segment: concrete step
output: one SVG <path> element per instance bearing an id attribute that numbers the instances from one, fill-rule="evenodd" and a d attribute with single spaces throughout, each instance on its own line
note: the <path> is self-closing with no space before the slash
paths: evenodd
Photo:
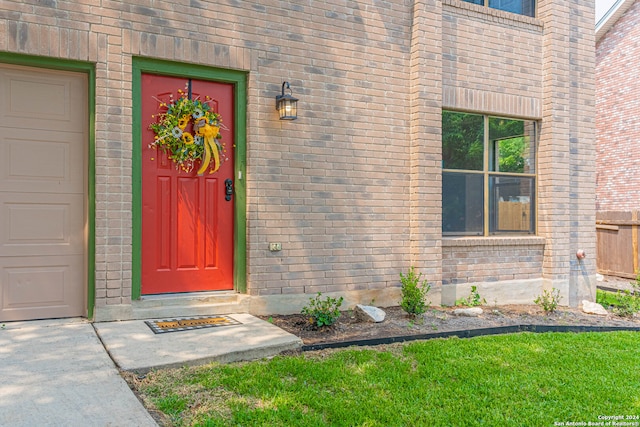
<path id="1" fill-rule="evenodd" d="M 144 373 L 153 368 L 174 368 L 204 364 L 212 362 L 227 363 L 245 360 L 252 360 L 268 358 L 288 350 L 298 350 L 302 345 L 302 340 L 270 323 L 246 313 L 228 313 L 228 315 L 240 323 L 236 325 L 166 333 L 157 335 L 141 320 L 114 322 L 94 323 L 95 330 L 118 367 L 124 370 Z"/>
<path id="2" fill-rule="evenodd" d="M 215 292 L 180 294 L 170 294 L 150 296 L 144 296 L 139 300 L 133 302 L 133 319 L 154 319 L 210 315 L 218 315 L 236 313 L 247 313 L 249 309 L 249 296 L 233 292 L 226 291 L 222 292 Z"/>

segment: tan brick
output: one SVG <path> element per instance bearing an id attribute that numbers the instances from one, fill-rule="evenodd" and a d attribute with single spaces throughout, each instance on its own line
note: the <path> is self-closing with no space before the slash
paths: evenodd
<path id="1" fill-rule="evenodd" d="M 92 61 L 96 68 L 95 164 L 96 182 L 96 284 L 97 306 L 131 303 L 131 204 L 132 145 L 132 55 L 248 71 L 247 136 L 248 293 L 258 295 L 376 289 L 398 285 L 398 273 L 414 265 L 427 274 L 430 282 L 501 280 L 569 276 L 571 250 L 578 245 L 593 253 L 594 237 L 588 230 L 594 214 L 589 195 L 596 186 L 589 177 L 594 170 L 588 139 L 594 130 L 592 69 L 593 11 L 581 2 L 540 0 L 537 18 L 522 17 L 456 0 L 424 0 L 371 4 L 357 0 L 358 9 L 333 2 L 273 6 L 273 2 L 263 1 L 198 10 L 184 1 L 104 0 L 98 9 L 90 0 L 57 2 L 58 6 L 39 5 L 37 11 L 17 0 L 1 2 L 0 10 L 6 18 L 0 24 L 0 46 L 4 51 Z M 538 234 L 547 239 L 514 246 L 508 242 L 485 244 L 483 239 L 466 239 L 465 246 L 452 246 L 441 233 L 441 108 L 543 120 L 543 137 L 540 148 Z M 299 119 L 293 123 L 278 122 L 273 103 L 284 79 L 291 82 L 294 96 L 299 97 Z M 282 242 L 285 250 L 275 256 L 268 251 L 268 241 Z M 578 206 L 582 214 L 576 217 L 570 206 Z M 62 20 L 47 21 L 62 12 Z"/>

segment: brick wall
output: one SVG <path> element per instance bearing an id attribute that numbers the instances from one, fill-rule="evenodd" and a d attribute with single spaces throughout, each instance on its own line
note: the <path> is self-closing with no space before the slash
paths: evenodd
<path id="1" fill-rule="evenodd" d="M 540 59 L 542 55 L 543 27 L 542 22 L 533 18 L 518 16 L 501 11 L 454 0 L 444 0 L 443 5 L 443 43 L 442 64 L 443 108 L 540 120 L 542 111 L 541 95 L 543 64 Z M 467 283 L 496 282 L 507 282 L 541 277 L 543 239 L 513 238 L 504 239 L 491 237 L 486 239 L 470 238 L 445 238 L 442 243 L 442 282 L 443 286 Z"/>
<path id="2" fill-rule="evenodd" d="M 103 0 L 98 7 L 93 0 L 0 0 L 0 51 L 90 62 L 96 65 L 95 171 L 96 186 L 96 307 L 131 304 L 132 182 L 132 60 L 138 56 L 247 71 L 247 278 L 249 295 L 264 297 L 321 292 L 363 291 L 398 287 L 400 273 L 415 264 L 430 282 L 453 283 L 452 263 L 462 249 L 443 251 L 441 232 L 441 108 L 540 119 L 553 125 L 544 145 L 554 160 L 539 173 L 553 175 L 557 166 L 564 182 L 549 181 L 584 211 L 573 220 L 566 199 L 556 198 L 543 188 L 539 213 L 541 234 L 546 240 L 544 261 L 529 252 L 539 251 L 539 240 L 518 247 L 514 258 L 503 259 L 504 245 L 478 243 L 481 252 L 495 256 L 491 263 L 473 259 L 481 267 L 466 280 L 486 280 L 497 275 L 489 270 L 517 263 L 531 276 L 542 275 L 541 263 L 555 266 L 543 273 L 552 278 L 569 276 L 569 256 L 574 244 L 570 237 L 590 248 L 591 234 L 582 234 L 593 211 L 589 198 L 590 146 L 584 142 L 593 132 L 589 99 L 589 42 L 593 43 L 593 2 L 548 0 L 540 0 L 538 19 L 518 16 L 456 0 L 417 0 L 413 2 L 354 2 L 218 1 L 213 5 L 199 1 Z M 273 102 L 284 80 L 289 81 L 298 103 L 299 119 L 291 123 L 277 120 Z M 282 252 L 269 253 L 268 242 L 282 242 Z M 560 248 L 549 244 L 558 236 Z M 564 121 L 573 118 L 565 132 Z M 561 63 L 570 69 L 552 68 Z M 580 179 L 568 179 L 572 172 Z"/>
<path id="3" fill-rule="evenodd" d="M 438 0 L 415 1 L 411 50 L 410 99 L 411 106 L 409 127 L 410 131 L 410 234 L 409 238 L 410 256 L 410 265 L 415 266 L 436 288 L 441 283 L 441 246 L 442 234 L 441 214 L 442 210 L 441 151 L 442 69 L 441 38 L 442 4 Z"/>
<path id="4" fill-rule="evenodd" d="M 375 3 L 355 2 L 348 6 L 338 2 L 315 2 L 312 7 L 281 2 L 282 13 L 295 28 L 287 29 L 268 9 L 263 13 L 245 11 L 263 22 L 254 25 L 261 41 L 250 46 L 259 58 L 250 78 L 252 86 L 259 87 L 252 98 L 261 104 L 250 110 L 248 153 L 249 292 L 256 296 L 379 289 L 397 285 L 399 271 L 409 266 L 407 242 L 409 234 L 407 94 L 408 86 L 411 10 L 402 2 Z M 273 99 L 283 79 L 290 80 L 295 96 L 300 98 L 298 121 L 287 123 L 274 120 Z M 268 251 L 268 242 L 282 242 L 283 250 L 274 254 Z M 240 27 L 235 37 L 242 40 L 248 27 Z"/>
<path id="5" fill-rule="evenodd" d="M 541 94 L 543 70 L 542 51 L 542 40 L 543 29 L 542 22 L 536 19 L 517 15 L 456 0 L 445 0 L 443 8 L 442 39 L 442 69 L 443 101 L 445 107 L 471 111 L 537 119 L 541 118 Z"/>
<path id="6" fill-rule="evenodd" d="M 539 1 L 537 19 L 521 16 L 514 19 L 510 14 L 455 0 L 445 0 L 443 8 L 443 107 L 452 109 L 541 120 L 542 126 L 538 160 L 538 235 L 546 238 L 544 243 L 524 239 L 518 243 L 520 249 L 506 257 L 500 240 L 474 243 L 466 238 L 463 246 L 443 240 L 443 284 L 470 282 L 487 282 L 510 280 L 498 271 L 511 271 L 512 264 L 518 266 L 525 278 L 533 271 L 539 271 L 549 286 L 561 288 L 566 301 L 575 306 L 583 296 L 590 295 L 592 286 L 579 281 L 579 276 L 592 276 L 595 272 L 595 257 L 580 263 L 574 253 L 580 248 L 591 254 L 595 254 L 594 165 L 593 151 L 594 113 L 594 81 L 590 71 L 594 68 L 593 45 L 593 1 Z M 459 264 L 465 256 L 474 260 L 466 265 Z M 543 250 L 545 256 L 531 256 Z"/>
<path id="7" fill-rule="evenodd" d="M 443 285 L 468 283 L 510 281 L 533 279 L 540 278 L 540 267 L 543 261 L 544 239 L 523 239 L 510 237 L 500 238 L 484 239 L 480 242 L 476 239 L 468 238 L 447 239 L 443 244 Z"/>
<path id="8" fill-rule="evenodd" d="M 575 255 L 578 250 L 583 250 L 588 254 L 595 254 L 595 160 L 593 154 L 595 149 L 594 98 L 594 18 L 593 1 L 574 0 L 540 2 L 538 16 L 544 22 L 543 55 L 544 66 L 542 127 L 538 163 L 539 234 L 546 238 L 543 274 L 549 284 L 561 289 L 566 302 L 577 306 L 583 299 L 595 298 L 593 279 L 595 274 L 595 256 L 590 255 L 584 260 L 578 260 Z"/>
<path id="9" fill-rule="evenodd" d="M 640 10 L 640 3 L 635 2 L 604 36 L 599 39 L 596 45 L 596 114 L 597 166 L 597 211 L 618 210 L 634 210 L 640 208 L 640 117 L 638 113 L 640 106 L 640 89 L 635 78 L 640 72 Z"/>
<path id="10" fill-rule="evenodd" d="M 248 292 L 255 295 L 306 293 L 379 288 L 398 285 L 398 272 L 409 267 L 407 240 L 409 234 L 407 97 L 412 9 L 401 3 L 361 3 L 317 2 L 310 6 L 288 2 L 217 2 L 214 8 L 199 2 L 104 1 L 100 8 L 92 1 L 3 1 L 0 5 L 0 50 L 92 62 L 96 67 L 96 305 L 129 304 L 131 292 L 131 154 L 132 142 L 131 67 L 133 55 L 249 71 L 247 140 Z M 283 80 L 288 80 L 299 101 L 299 120 L 289 123 L 277 121 L 273 102 Z M 268 242 L 282 242 L 283 252 L 269 253 Z"/>

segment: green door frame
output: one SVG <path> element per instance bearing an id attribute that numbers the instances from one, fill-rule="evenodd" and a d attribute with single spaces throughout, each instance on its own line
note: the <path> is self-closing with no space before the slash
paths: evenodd
<path id="1" fill-rule="evenodd" d="M 141 116 L 141 73 L 148 73 L 229 83 L 234 84 L 235 124 L 235 134 L 234 197 L 234 269 L 233 276 L 234 288 L 237 292 L 246 293 L 246 148 L 246 96 L 247 74 L 241 71 L 222 69 L 199 65 L 187 64 L 146 58 L 134 57 L 132 65 L 133 148 L 132 157 L 132 189 L 133 193 L 132 210 L 133 227 L 132 250 L 132 299 L 136 300 L 141 298 L 141 232 L 142 228 L 141 183 L 142 163 L 141 159 L 142 141 Z"/>
<path id="2" fill-rule="evenodd" d="M 87 247 L 87 292 L 87 318 L 92 319 L 95 306 L 95 79 L 95 65 L 92 63 L 54 58 L 31 56 L 6 52 L 0 52 L 0 62 L 10 64 L 26 66 L 37 68 L 58 70 L 85 73 L 88 77 L 87 93 L 88 97 L 88 131 L 87 176 L 87 217 L 88 224 Z"/>

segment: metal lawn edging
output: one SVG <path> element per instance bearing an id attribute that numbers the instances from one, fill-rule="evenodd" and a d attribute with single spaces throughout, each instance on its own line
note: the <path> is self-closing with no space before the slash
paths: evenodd
<path id="1" fill-rule="evenodd" d="M 419 340 L 427 340 L 439 338 L 447 338 L 451 337 L 466 338 L 524 332 L 542 333 L 553 332 L 572 332 L 576 333 L 585 332 L 604 332 L 633 331 L 640 332 L 640 327 L 611 326 L 563 325 L 545 325 L 523 324 L 521 325 L 514 325 L 494 327 L 430 333 L 359 340 L 303 345 L 301 351 L 312 351 L 326 349 L 343 348 L 353 346 L 373 346 L 403 342 L 407 342 Z"/>

